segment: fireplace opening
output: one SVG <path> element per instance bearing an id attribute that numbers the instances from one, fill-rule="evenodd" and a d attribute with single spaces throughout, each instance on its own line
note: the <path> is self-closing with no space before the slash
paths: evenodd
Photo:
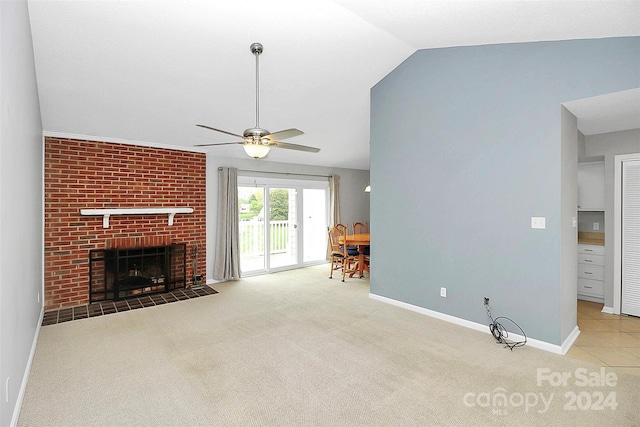
<path id="1" fill-rule="evenodd" d="M 91 250 L 89 254 L 89 285 L 90 303 L 111 300 L 117 301 L 124 298 L 171 291 L 178 288 L 186 288 L 186 244 L 173 244 L 166 246 L 141 247 L 133 248 L 118 248 L 102 250 Z"/>

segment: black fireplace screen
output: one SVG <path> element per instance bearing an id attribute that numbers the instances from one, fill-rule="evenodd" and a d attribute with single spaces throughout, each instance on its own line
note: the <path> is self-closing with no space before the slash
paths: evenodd
<path id="1" fill-rule="evenodd" d="M 186 244 L 173 244 L 168 246 L 133 248 L 123 248 L 103 250 L 91 250 L 89 258 L 90 302 L 109 300 L 119 300 L 124 298 L 171 291 L 177 288 L 184 288 L 186 284 Z"/>

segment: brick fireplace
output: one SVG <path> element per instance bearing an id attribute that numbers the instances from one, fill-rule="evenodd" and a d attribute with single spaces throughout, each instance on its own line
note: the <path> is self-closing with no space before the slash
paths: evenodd
<path id="1" fill-rule="evenodd" d="M 193 152 L 96 141 L 45 137 L 45 245 L 44 249 L 45 271 L 45 311 L 88 304 L 90 288 L 90 254 L 91 250 L 128 249 L 184 244 L 186 249 L 186 287 L 193 284 L 193 262 L 197 255 L 197 274 L 204 275 L 206 254 L 206 154 Z M 178 213 L 173 216 L 165 213 L 130 213 L 133 208 L 152 208 L 156 210 L 176 207 L 194 209 L 189 213 Z M 125 212 L 111 215 L 82 215 L 80 211 L 89 209 L 114 209 Z"/>

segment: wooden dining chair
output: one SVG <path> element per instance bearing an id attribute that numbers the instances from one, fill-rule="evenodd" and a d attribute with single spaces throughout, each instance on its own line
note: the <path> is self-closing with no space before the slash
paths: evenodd
<path id="1" fill-rule="evenodd" d="M 345 235 L 349 234 L 349 231 L 348 226 L 340 223 L 336 224 L 335 227 L 339 229 L 341 233 L 345 233 L 343 234 Z M 355 252 L 355 256 L 356 255 L 358 254 L 358 250 L 357 246 L 351 245 L 350 245 L 346 248 L 351 252 Z"/>
<path id="2" fill-rule="evenodd" d="M 337 265 L 341 265 L 342 275 L 342 280 L 344 283 L 346 274 L 352 272 L 351 264 L 357 260 L 359 253 L 356 251 L 349 250 L 345 245 L 340 243 L 340 238 L 346 238 L 346 228 L 340 228 L 336 226 L 330 228 L 328 232 L 329 236 L 329 241 L 331 248 L 331 269 L 329 278 L 332 279 L 333 272 Z"/>
<path id="3" fill-rule="evenodd" d="M 368 223 L 356 222 L 353 225 L 354 234 L 368 233 L 369 231 L 368 227 Z"/>
<path id="4" fill-rule="evenodd" d="M 368 223 L 356 222 L 353 225 L 354 234 L 369 233 Z M 370 271 L 370 246 L 364 246 L 363 250 L 366 271 Z"/>

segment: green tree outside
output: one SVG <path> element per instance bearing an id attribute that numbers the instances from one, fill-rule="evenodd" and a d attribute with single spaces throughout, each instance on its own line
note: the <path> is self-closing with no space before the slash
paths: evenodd
<path id="1" fill-rule="evenodd" d="M 270 191 L 270 219 L 273 221 L 287 220 L 289 211 L 289 197 L 288 190 L 284 189 L 274 189 Z"/>

